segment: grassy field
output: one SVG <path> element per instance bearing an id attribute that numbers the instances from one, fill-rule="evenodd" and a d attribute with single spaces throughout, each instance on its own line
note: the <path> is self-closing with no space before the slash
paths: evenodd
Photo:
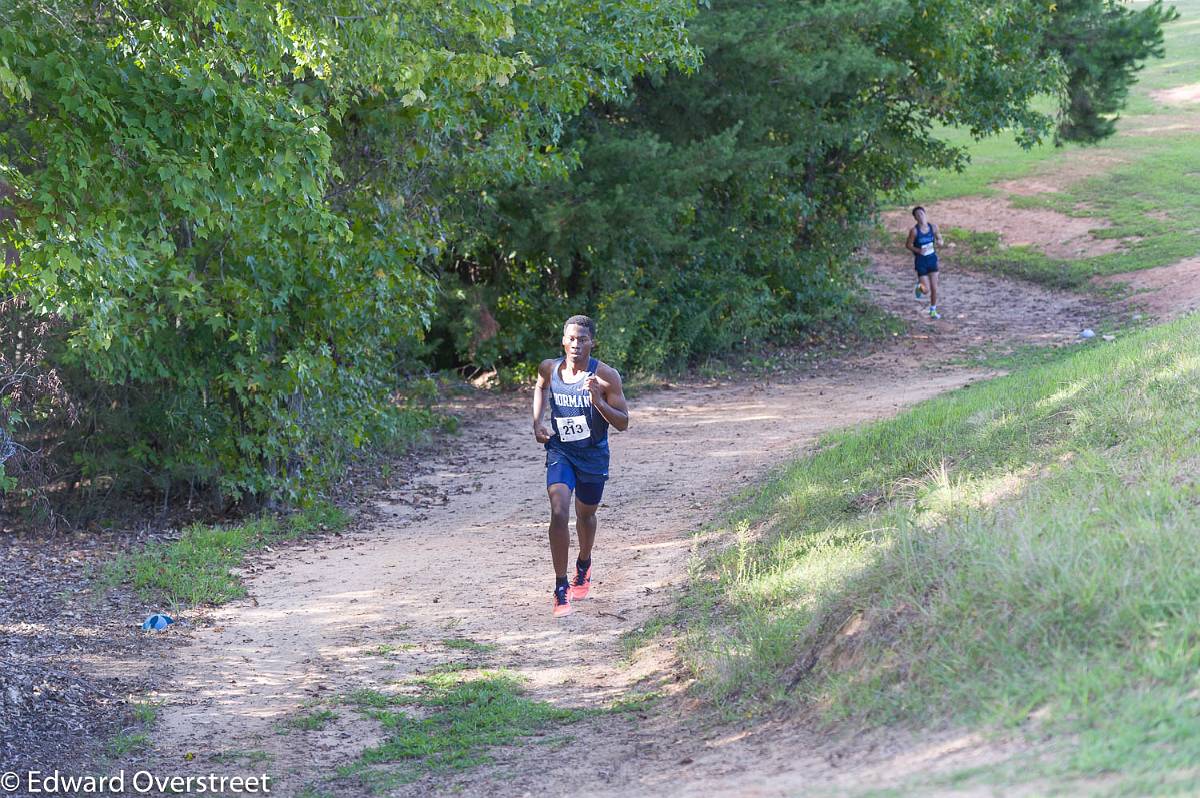
<path id="1" fill-rule="evenodd" d="M 998 193 L 991 187 L 994 182 L 1025 177 L 1061 159 L 1064 154 L 1079 149 L 1075 144 L 1057 147 L 1047 143 L 1027 150 L 1018 145 L 1014 135 L 1007 134 L 975 141 L 967 131 L 953 128 L 942 128 L 939 133 L 941 138 L 954 146 L 967 148 L 970 155 L 970 164 L 962 173 L 949 170 L 934 172 L 926 176 L 923 187 L 907 199 L 927 203 L 967 196 L 988 196 Z M 1048 100 L 1037 107 L 1042 111 L 1053 114 L 1053 105 Z"/>
<path id="2" fill-rule="evenodd" d="M 1200 785 L 1191 769 L 1200 758 L 1200 421 L 1200 319 L 1192 319 L 1083 347 L 1072 355 L 930 401 L 893 420 L 826 438 L 815 453 L 775 476 L 729 526 L 730 547 L 696 564 L 684 611 L 689 619 L 685 649 L 711 699 L 737 712 L 787 701 L 817 707 L 826 719 L 876 723 L 950 721 L 987 729 L 1008 728 L 1063 741 L 1059 755 L 1011 770 L 999 778 L 1070 780 L 1114 776 L 1104 789 L 1115 794 L 1195 794 Z"/>
<path id="3" fill-rule="evenodd" d="M 969 148 L 972 164 L 963 172 L 936 172 L 929 175 L 919 197 L 921 202 L 994 193 L 991 184 L 1052 170 L 1067 156 L 1114 156 L 1137 162 L 1145 149 L 1155 149 L 1156 137 L 1139 133 L 1149 127 L 1160 126 L 1167 129 L 1182 116 L 1200 117 L 1200 103 L 1184 106 L 1166 106 L 1151 98 L 1154 91 L 1200 83 L 1200 0 L 1179 0 L 1173 4 L 1180 13 L 1180 19 L 1168 26 L 1165 32 L 1166 58 L 1147 63 L 1132 91 L 1116 136 L 1102 145 L 1087 147 L 1069 145 L 1062 147 L 1046 144 L 1024 151 L 1010 134 L 974 142 L 967 131 L 946 128 L 942 134 L 949 143 Z M 1200 131 L 1194 130 L 1182 138 L 1200 143 Z M 1053 106 L 1047 102 L 1040 110 L 1053 113 Z"/>
<path id="4" fill-rule="evenodd" d="M 975 142 L 964 131 L 944 130 L 946 140 L 968 148 L 972 163 L 963 173 L 939 172 L 928 175 L 925 185 L 908 199 L 913 202 L 930 203 L 957 197 L 1001 195 L 997 182 L 1033 176 L 1047 177 L 1063 188 L 1059 191 L 1009 198 L 1016 207 L 1045 208 L 1072 216 L 1097 219 L 1096 237 L 1125 239 L 1126 245 L 1117 253 L 1071 260 L 1053 259 L 1032 248 L 1003 248 L 984 236 L 974 238 L 964 265 L 1000 272 L 1061 288 L 1084 288 L 1091 277 L 1162 266 L 1200 255 L 1200 106 L 1200 102 L 1176 106 L 1165 105 L 1151 97 L 1154 91 L 1200 83 L 1200 0 L 1183 0 L 1175 4 L 1182 17 L 1166 29 L 1166 58 L 1148 63 L 1134 89 L 1116 136 L 1100 145 L 1088 147 L 1043 145 L 1026 152 L 1008 135 Z M 1110 164 L 1099 175 L 1089 161 Z"/>
<path id="5" fill-rule="evenodd" d="M 994 234 L 953 231 L 952 240 L 968 246 L 959 252 L 958 260 L 965 265 L 1027 279 L 1053 287 L 1073 289 L 1085 288 L 1092 277 L 1168 265 L 1200 255 L 1200 181 L 1185 176 L 1200 175 L 1200 135 L 1140 139 L 1136 159 L 1098 176 L 1086 178 L 1068 186 L 1064 191 L 1011 198 L 1012 206 L 1050 209 L 1066 215 L 1102 219 L 1110 226 L 1092 231 L 1094 237 L 1127 239 L 1127 246 L 1115 253 L 1067 260 L 1052 258 L 1032 247 L 1002 247 Z"/>

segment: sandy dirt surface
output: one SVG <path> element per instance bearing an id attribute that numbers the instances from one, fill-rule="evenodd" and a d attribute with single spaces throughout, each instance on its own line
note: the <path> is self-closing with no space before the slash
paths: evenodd
<path id="1" fill-rule="evenodd" d="M 1150 97 L 1161 104 L 1175 106 L 1190 105 L 1200 103 L 1200 83 L 1194 83 L 1150 92 Z"/>
<path id="2" fill-rule="evenodd" d="M 929 219 L 943 229 L 958 228 L 997 233 L 1005 246 L 1031 246 L 1052 257 L 1068 259 L 1101 255 L 1119 251 L 1124 246 L 1121 239 L 1094 237 L 1091 231 L 1109 227 L 1108 223 L 1101 219 L 1071 216 L 1045 209 L 1014 208 L 1006 198 L 988 197 L 966 197 L 926 204 Z M 889 233 L 904 234 L 914 224 L 909 211 L 901 210 L 884 213 L 884 220 Z M 1040 178 L 1043 188 L 1051 187 L 1051 176 Z"/>
<path id="3" fill-rule="evenodd" d="M 1200 131 L 1200 113 L 1165 113 L 1132 117 L 1122 124 L 1121 133 L 1138 136 L 1169 136 L 1195 133 Z"/>
<path id="4" fill-rule="evenodd" d="M 157 699 L 164 703 L 150 753 L 129 762 L 171 773 L 272 773 L 278 794 L 358 795 L 363 787 L 327 777 L 383 737 L 378 724 L 328 700 L 364 686 L 384 690 L 447 662 L 466 662 L 514 671 L 526 679 L 530 696 L 562 706 L 605 707 L 640 685 L 666 686 L 674 696 L 648 712 L 612 714 L 570 725 L 571 745 L 556 750 L 532 743 L 495 752 L 497 764 L 400 787 L 392 794 L 541 795 L 562 791 L 583 778 L 591 795 L 784 795 L 801 787 L 830 790 L 893 783 L 914 772 L 988 762 L 1007 755 L 1012 742 L 965 737 L 958 731 L 873 733 L 827 740 L 800 718 L 773 718 L 731 731 L 678 688 L 687 682 L 668 647 L 653 648 L 630 663 L 620 638 L 673 604 L 673 589 L 684 582 L 694 532 L 713 520 L 728 498 L 832 429 L 892 415 L 902 408 L 987 374 L 963 365 L 983 353 L 1025 344 L 1066 344 L 1103 311 L 1089 300 L 955 270 L 950 257 L 943 273 L 942 321 L 930 321 L 912 297 L 911 260 L 902 252 L 877 258 L 870 290 L 875 301 L 909 321 L 909 330 L 871 354 L 778 374 L 746 384 L 683 384 L 633 398 L 631 429 L 613 437 L 613 472 L 600 513 L 593 594 L 568 619 L 552 619 L 543 452 L 529 433 L 528 395 L 474 399 L 456 408 L 466 421 L 459 436 L 442 441 L 426 472 L 380 499 L 360 529 L 344 536 L 259 557 L 246 573 L 250 598 L 195 618 L 196 629 L 164 667 Z M 318 732 L 291 728 L 288 721 L 318 706 L 332 706 L 337 716 Z M 484 654 L 465 652 L 452 643 L 463 638 L 495 648 Z"/>
<path id="5" fill-rule="evenodd" d="M 991 187 L 1008 195 L 1021 196 L 1030 196 L 1047 193 L 1059 193 L 1072 183 L 1091 177 L 1107 173 L 1117 166 L 1126 163 L 1125 159 L 1113 155 L 1097 153 L 1089 150 L 1082 150 L 1069 153 L 1057 158 L 1049 165 L 1021 178 L 992 183 Z"/>
<path id="6" fill-rule="evenodd" d="M 1157 320 L 1170 320 L 1200 308 L 1200 258 L 1191 258 L 1172 265 L 1097 278 L 1093 281 L 1100 285 L 1123 285 L 1130 293 L 1126 303 L 1131 310 L 1144 311 Z"/>

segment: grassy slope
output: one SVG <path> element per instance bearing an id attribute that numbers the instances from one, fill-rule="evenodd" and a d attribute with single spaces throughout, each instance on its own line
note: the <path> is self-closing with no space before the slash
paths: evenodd
<path id="1" fill-rule="evenodd" d="M 775 476 L 730 528 L 740 541 L 698 566 L 685 607 L 692 619 L 686 649 L 714 700 L 739 709 L 764 700 L 809 702 L 829 717 L 872 721 L 944 719 L 987 727 L 1023 724 L 1036 712 L 1040 733 L 1066 734 L 1071 743 L 1052 763 L 1012 772 L 1002 778 L 1070 778 L 1119 773 L 1112 789 L 1138 794 L 1173 783 L 1186 793 L 1200 786 L 1179 776 L 1200 760 L 1200 427 L 1200 319 L 1193 318 L 1107 343 L 1095 343 L 1045 364 L 925 403 L 896 419 L 828 437 L 818 452 Z"/>
<path id="2" fill-rule="evenodd" d="M 739 542 L 695 566 L 686 649 L 712 698 L 740 710 L 759 700 L 801 701 L 820 708 L 827 718 L 874 722 L 946 720 L 982 727 L 1010 726 L 1068 741 L 1060 756 L 993 769 L 992 779 L 1068 784 L 1074 779 L 1119 774 L 1088 789 L 1141 794 L 1200 792 L 1190 770 L 1200 758 L 1200 546 L 1200 446 L 1196 442 L 1200 320 L 1188 320 L 1069 354 L 1055 354 L 1017 374 L 932 401 L 893 421 L 830 437 L 820 452 L 774 477 L 729 529 Z M 1200 183 L 1180 177 L 1200 174 L 1200 132 L 1144 133 L 1147 128 L 1196 125 L 1200 107 L 1164 108 L 1149 98 L 1152 90 L 1200 82 L 1200 0 L 1182 0 L 1181 19 L 1167 31 L 1168 56 L 1144 70 L 1117 137 L 1100 147 L 1022 150 L 1009 138 L 972 143 L 958 130 L 947 137 L 970 146 L 974 162 L 966 172 L 932 174 L 919 201 L 996 193 L 992 183 L 1062 169 L 1063 158 L 1109 157 L 1124 162 L 1100 176 L 1078 180 L 1064 191 L 1014 202 L 1111 222 L 1104 235 L 1138 239 L 1117 255 L 1059 262 L 1029 248 L 1003 248 L 988 234 L 959 234 L 959 260 L 1060 287 L 1083 287 L 1092 276 L 1163 265 L 1200 254 Z"/>

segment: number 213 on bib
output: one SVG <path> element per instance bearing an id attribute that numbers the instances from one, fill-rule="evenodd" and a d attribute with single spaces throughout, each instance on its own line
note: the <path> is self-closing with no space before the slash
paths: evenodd
<path id="1" fill-rule="evenodd" d="M 586 416 L 579 416 L 559 417 L 554 419 L 557 426 L 560 440 L 564 442 L 572 442 L 582 440 L 590 437 L 591 433 Z"/>

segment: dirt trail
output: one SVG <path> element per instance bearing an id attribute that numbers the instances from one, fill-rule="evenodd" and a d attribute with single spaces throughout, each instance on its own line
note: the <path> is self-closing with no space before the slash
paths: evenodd
<path id="1" fill-rule="evenodd" d="M 1099 285 L 1120 285 L 1131 293 L 1125 302 L 1131 310 L 1142 310 L 1159 320 L 1171 320 L 1200 308 L 1200 258 L 1191 258 L 1171 265 L 1102 277 L 1094 278 L 1093 282 Z"/>
<path id="2" fill-rule="evenodd" d="M 1097 256 L 1120 251 L 1129 239 L 1098 238 L 1091 232 L 1112 226 L 1105 220 L 1088 217 L 1076 217 L 1050 210 L 1014 207 L 1007 198 L 981 197 L 963 197 L 928 204 L 929 217 L 943 229 L 958 228 L 999 234 L 1004 246 L 1030 246 L 1052 257 L 1067 259 Z M 903 235 L 912 227 L 913 219 L 907 210 L 889 211 L 883 215 L 888 231 Z M 1043 179 L 1041 184 L 1049 186 L 1049 180 Z"/>
<path id="3" fill-rule="evenodd" d="M 1200 103 L 1200 84 L 1194 83 L 1165 89 L 1161 89 L 1150 92 L 1150 97 L 1160 103 L 1169 106 L 1184 106 Z"/>
<path id="4" fill-rule="evenodd" d="M 984 375 L 961 365 L 983 350 L 1068 341 L 1102 312 L 1093 302 L 948 268 L 943 272 L 943 321 L 923 319 L 912 296 L 909 260 L 902 255 L 879 259 L 870 290 L 876 302 L 910 320 L 910 330 L 877 352 L 743 385 L 691 384 L 635 398 L 630 432 L 613 436 L 613 473 L 600 514 L 594 594 L 567 620 L 550 618 L 543 453 L 528 431 L 526 398 L 477 401 L 459 408 L 467 421 L 424 475 L 379 501 L 373 521 L 349 536 L 262 556 L 246 575 L 250 598 L 212 612 L 177 652 L 158 699 L 164 703 L 151 754 L 138 760 L 173 773 L 273 773 L 276 795 L 292 795 L 315 783 L 324 794 L 355 795 L 362 788 L 323 784 L 323 778 L 380 739 L 379 726 L 343 706 L 321 731 L 288 730 L 287 720 L 318 700 L 411 677 L 442 663 L 473 659 L 526 676 L 532 697 L 565 706 L 605 706 L 645 678 L 673 679 L 669 653 L 624 664 L 620 637 L 672 603 L 672 589 L 685 579 L 691 533 L 712 519 L 726 498 L 831 429 L 875 419 Z M 830 744 L 791 722 L 765 723 L 740 735 L 700 726 L 683 698 L 672 701 L 670 714 L 610 715 L 570 727 L 578 743 L 556 753 L 532 744 L 497 754 L 499 765 L 400 788 L 396 794 L 538 795 L 561 790 L 578 772 L 588 774 L 592 794 L 770 795 L 804 786 L 873 783 L 931 763 L 979 762 L 1003 749 L 955 734 L 876 735 Z M 496 647 L 486 655 L 465 653 L 443 643 L 457 637 Z M 484 562 L 491 577 L 485 586 L 478 575 Z"/>

